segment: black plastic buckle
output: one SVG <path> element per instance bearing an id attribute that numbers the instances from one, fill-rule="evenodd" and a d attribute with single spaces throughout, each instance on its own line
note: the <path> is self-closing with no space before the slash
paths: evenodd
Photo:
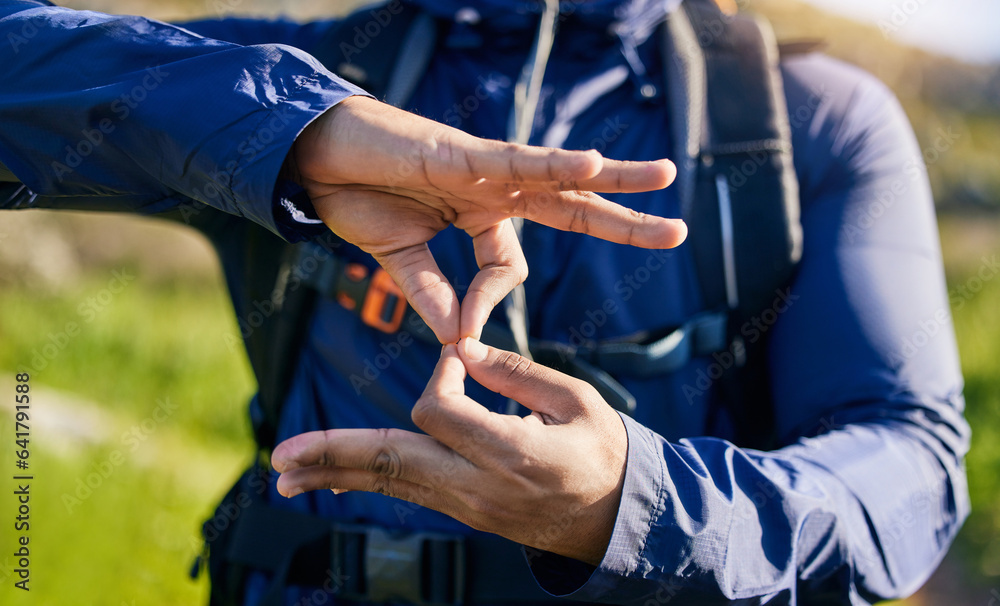
<path id="1" fill-rule="evenodd" d="M 358 537 L 364 542 L 360 552 L 362 578 L 353 583 L 354 589 L 343 594 L 346 599 L 375 603 L 402 602 L 419 606 L 459 606 L 464 602 L 465 584 L 465 555 L 464 536 L 426 532 L 398 533 L 375 527 L 353 527 L 355 531 L 363 528 L 363 537 Z M 335 558 L 338 551 L 349 559 L 350 548 L 346 553 L 335 547 Z M 345 541 L 334 539 L 334 546 Z"/>

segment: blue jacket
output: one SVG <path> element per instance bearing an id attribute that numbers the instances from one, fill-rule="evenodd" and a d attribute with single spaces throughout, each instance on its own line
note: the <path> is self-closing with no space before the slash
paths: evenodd
<path id="1" fill-rule="evenodd" d="M 782 62 L 801 197 L 805 252 L 796 280 L 743 332 L 748 340 L 770 337 L 768 354 L 780 448 L 767 452 L 736 447 L 727 416 L 715 405 L 717 360 L 700 358 L 673 375 L 644 380 L 620 379 L 639 400 L 635 418 L 625 419 L 629 442 L 625 488 L 611 543 L 598 569 L 582 571 L 555 556 L 531 562 L 541 586 L 574 599 L 639 605 L 652 601 L 769 603 L 870 602 L 913 593 L 936 567 L 969 510 L 963 460 L 970 434 L 963 417 L 962 383 L 944 283 L 932 199 L 917 143 L 898 103 L 883 85 L 857 69 L 814 53 Z M 307 54 L 329 25 L 230 19 L 187 24 L 184 29 L 154 21 L 57 8 L 38 0 L 0 1 L 0 161 L 27 187 L 3 189 L 0 207 L 104 209 L 152 214 L 195 200 L 295 240 L 318 233 L 273 198 L 279 167 L 298 132 L 319 114 L 357 91 Z M 660 60 L 650 31 L 675 2 L 599 0 L 571 5 L 576 14 L 562 23 L 553 53 L 531 142 L 577 149 L 596 148 L 611 158 L 643 160 L 672 156 Z M 689 250 L 646 251 L 528 224 L 523 243 L 531 274 L 526 286 L 531 330 L 543 339 L 611 338 L 679 324 L 702 309 Z M 419 342 L 399 347 L 395 336 L 373 331 L 332 300 L 317 307 L 281 422 L 279 439 L 321 427 L 413 427 L 408 412 L 431 373 L 438 351 Z M 415 111 L 480 136 L 503 139 L 515 82 L 538 23 L 531 6 L 491 0 L 420 2 L 443 17 L 472 6 L 485 19 L 453 28 L 439 49 L 411 104 Z M 344 520 L 362 519 L 391 526 L 473 532 L 443 515 L 374 494 L 319 492 L 275 503 Z M 470 242 L 451 228 L 433 240 L 430 247 L 461 295 L 476 268 Z M 611 198 L 640 211 L 679 217 L 677 195 L 670 190 Z M 238 278 L 239 240 L 218 241 L 231 286 Z M 469 395 L 501 411 L 502 399 L 479 388 Z M 643 84 L 654 84 L 658 94 L 648 100 L 637 93 Z"/>

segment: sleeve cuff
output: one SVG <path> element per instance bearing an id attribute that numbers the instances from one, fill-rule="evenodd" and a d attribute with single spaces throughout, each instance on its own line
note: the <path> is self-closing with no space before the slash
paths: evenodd
<path id="1" fill-rule="evenodd" d="M 628 451 L 623 492 L 612 536 L 602 561 L 596 569 L 581 562 L 547 552 L 525 548 L 526 559 L 534 577 L 541 588 L 553 596 L 585 601 L 603 601 L 620 586 L 623 581 L 641 569 L 648 539 L 655 521 L 664 511 L 663 497 L 664 469 L 662 454 L 651 431 L 626 416 L 622 415 L 628 438 Z"/>
<path id="2" fill-rule="evenodd" d="M 292 243 L 310 239 L 323 234 L 329 231 L 323 222 L 317 215 L 307 192 L 295 182 L 285 179 L 279 179 L 274 189 L 274 197 L 272 204 L 276 230 L 279 236 Z"/>
<path id="3" fill-rule="evenodd" d="M 279 177 L 281 170 L 289 151 L 300 133 L 314 120 L 346 98 L 357 95 L 371 96 L 362 89 L 339 78 L 327 71 L 312 57 L 296 49 L 282 46 L 281 51 L 289 57 L 285 60 L 294 65 L 306 64 L 314 70 L 310 76 L 296 78 L 296 86 L 259 116 L 250 133 L 237 145 L 230 144 L 229 161 L 224 166 L 233 168 L 230 182 L 233 202 L 243 216 L 267 228 L 286 240 L 293 241 L 308 239 L 324 231 L 323 224 L 319 223 L 307 194 L 301 188 Z"/>

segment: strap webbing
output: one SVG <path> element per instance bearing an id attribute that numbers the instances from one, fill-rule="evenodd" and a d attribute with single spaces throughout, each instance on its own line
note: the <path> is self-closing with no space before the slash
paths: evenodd
<path id="1" fill-rule="evenodd" d="M 401 108 L 409 101 L 425 74 L 437 41 L 437 24 L 431 16 L 425 13 L 420 13 L 413 20 L 402 45 L 404 52 L 399 56 L 385 92 L 385 102 Z"/>
<path id="2" fill-rule="evenodd" d="M 461 604 L 536 603 L 553 601 L 537 585 L 523 561 L 524 556 L 519 544 L 494 535 L 476 534 L 467 536 L 436 533 L 392 533 L 381 527 L 358 524 L 334 524 L 328 519 L 304 513 L 271 507 L 258 495 L 248 504 L 244 501 L 240 516 L 223 530 L 218 542 L 227 545 L 226 558 L 230 563 L 269 573 L 273 581 L 262 603 L 266 606 L 281 604 L 282 591 L 286 586 L 321 587 L 332 582 L 338 597 L 358 601 L 382 601 L 371 597 L 394 592 L 382 567 L 393 567 L 393 561 L 415 556 L 420 588 L 425 604 Z"/>

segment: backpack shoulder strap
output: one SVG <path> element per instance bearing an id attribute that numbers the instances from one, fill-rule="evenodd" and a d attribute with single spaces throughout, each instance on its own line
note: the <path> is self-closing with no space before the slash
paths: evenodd
<path id="1" fill-rule="evenodd" d="M 272 302 L 276 313 L 265 318 L 265 324 L 250 332 L 246 344 L 260 389 L 250 411 L 258 446 L 265 451 L 273 448 L 282 407 L 291 383 L 317 294 L 313 288 L 299 287 L 302 276 L 309 271 L 308 263 L 315 265 L 316 259 L 302 254 L 302 244 L 288 245 L 274 239 L 284 250 L 275 251 L 263 242 L 247 245 L 252 249 L 266 251 L 265 256 L 273 261 L 256 260 L 246 265 L 255 269 L 246 279 L 252 283 L 246 298 L 246 305 L 263 301 Z M 346 17 L 331 29 L 312 52 L 326 67 L 374 95 L 398 106 L 406 104 L 425 72 L 435 49 L 437 37 L 436 21 L 410 4 L 395 0 L 386 4 L 362 9 Z M 332 250 L 340 244 L 331 233 L 317 243 L 324 249 Z"/>
<path id="2" fill-rule="evenodd" d="M 340 76 L 390 104 L 400 106 L 409 100 L 426 70 L 434 51 L 437 39 L 437 21 L 413 4 L 395 0 L 385 4 L 362 9 L 346 17 L 327 33 L 311 53 L 327 67 Z"/>
<path id="3" fill-rule="evenodd" d="M 676 124 L 674 145 L 683 215 L 690 227 L 690 244 L 706 309 L 725 311 L 729 316 L 730 349 L 736 361 L 720 387 L 739 435 L 749 444 L 769 432 L 771 426 L 769 385 L 762 339 L 745 343 L 740 328 L 772 304 L 781 288 L 789 284 L 801 256 L 802 234 L 799 213 L 798 187 L 792 159 L 790 127 L 778 62 L 778 49 L 771 29 L 764 21 L 742 15 L 725 15 L 712 0 L 687 0 L 667 19 L 664 49 L 672 124 Z"/>
<path id="4" fill-rule="evenodd" d="M 666 67 L 670 85 L 672 122 L 682 126 L 674 131 L 684 218 L 691 223 L 692 244 L 707 308 L 725 307 L 744 315 L 753 315 L 774 299 L 774 290 L 788 282 L 802 253 L 798 203 L 798 188 L 792 158 L 790 129 L 778 64 L 778 49 L 767 23 L 750 17 L 724 15 L 711 0 L 686 0 L 667 22 Z"/>

